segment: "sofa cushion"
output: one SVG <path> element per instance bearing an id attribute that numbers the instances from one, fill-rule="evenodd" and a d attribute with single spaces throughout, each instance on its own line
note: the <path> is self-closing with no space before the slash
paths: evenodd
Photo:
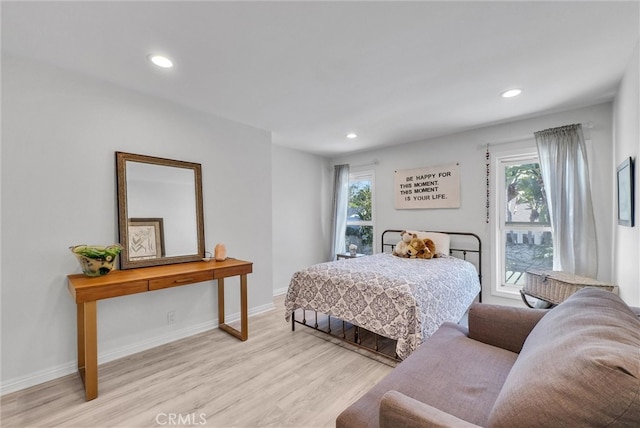
<path id="1" fill-rule="evenodd" d="M 445 323 L 406 359 L 376 385 L 352 405 L 339 415 L 336 421 L 336 428 L 358 427 L 375 428 L 379 426 L 379 410 L 382 397 L 388 391 L 395 390 L 406 396 L 427 404 L 456 417 L 481 426 L 486 424 L 490 411 L 511 368 L 517 358 L 518 354 L 467 338 L 467 329 L 452 323 Z"/>
<path id="2" fill-rule="evenodd" d="M 592 288 L 585 288 L 576 293 L 543 317 L 529 335 L 495 403 L 489 419 L 489 427 L 589 426 L 636 426 L 640 420 L 640 322 L 636 316 L 620 298 L 612 293 Z"/>
<path id="3" fill-rule="evenodd" d="M 526 339 L 538 322 L 548 311 L 541 309 L 534 309 L 518 307 L 509 307 L 476 302 L 471 305 L 468 312 L 469 338 L 514 352 L 519 353 Z"/>
<path id="4" fill-rule="evenodd" d="M 433 427 L 480 428 L 478 425 L 472 424 L 440 410 L 434 407 L 406 396 L 396 391 L 389 391 L 382 396 L 379 414 L 380 428 L 400 428 Z"/>

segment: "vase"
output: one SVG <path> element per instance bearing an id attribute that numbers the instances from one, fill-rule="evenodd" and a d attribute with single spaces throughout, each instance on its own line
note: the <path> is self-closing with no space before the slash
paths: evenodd
<path id="1" fill-rule="evenodd" d="M 122 247 L 118 244 L 108 246 L 88 245 L 83 244 L 70 247 L 71 252 L 76 256 L 83 272 L 86 276 L 95 277 L 106 275 L 113 269 L 116 258 L 120 254 Z"/>

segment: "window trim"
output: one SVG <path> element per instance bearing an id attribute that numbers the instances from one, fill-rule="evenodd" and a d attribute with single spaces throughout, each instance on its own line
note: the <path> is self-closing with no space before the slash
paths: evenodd
<path id="1" fill-rule="evenodd" d="M 369 180 L 371 183 L 371 221 L 365 221 L 361 220 L 351 221 L 347 220 L 347 226 L 372 226 L 372 234 L 373 238 L 372 247 L 372 254 L 377 254 L 378 240 L 374 238 L 377 236 L 376 231 L 376 208 L 375 175 L 375 170 L 363 170 L 359 171 L 351 171 L 349 174 L 349 187 L 353 181 Z"/>
<path id="2" fill-rule="evenodd" d="M 492 254 L 491 273 L 491 295 L 501 297 L 519 300 L 521 287 L 513 284 L 503 284 L 503 273 L 505 269 L 506 249 L 502 238 L 503 228 L 506 224 L 506 203 L 504 183 L 505 183 L 504 170 L 508 164 L 537 159 L 538 155 L 534 140 L 531 140 L 528 145 L 517 148 L 491 152 L 491 165 L 490 178 L 491 182 L 490 229 Z M 520 225 L 516 223 L 510 223 L 509 230 L 531 230 L 531 224 L 525 223 Z"/>

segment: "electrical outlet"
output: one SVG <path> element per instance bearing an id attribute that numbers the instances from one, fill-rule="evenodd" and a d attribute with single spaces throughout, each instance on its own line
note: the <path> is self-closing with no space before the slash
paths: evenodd
<path id="1" fill-rule="evenodd" d="M 174 324 L 176 321 L 176 314 L 175 310 L 173 310 L 168 312 L 167 313 L 167 324 Z"/>

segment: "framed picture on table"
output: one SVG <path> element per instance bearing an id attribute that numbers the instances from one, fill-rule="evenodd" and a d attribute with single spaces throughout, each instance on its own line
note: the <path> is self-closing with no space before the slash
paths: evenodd
<path id="1" fill-rule="evenodd" d="M 130 260 L 142 260 L 158 258 L 165 256 L 164 246 L 163 218 L 130 218 L 128 222 L 128 234 L 129 238 L 128 247 Z"/>

